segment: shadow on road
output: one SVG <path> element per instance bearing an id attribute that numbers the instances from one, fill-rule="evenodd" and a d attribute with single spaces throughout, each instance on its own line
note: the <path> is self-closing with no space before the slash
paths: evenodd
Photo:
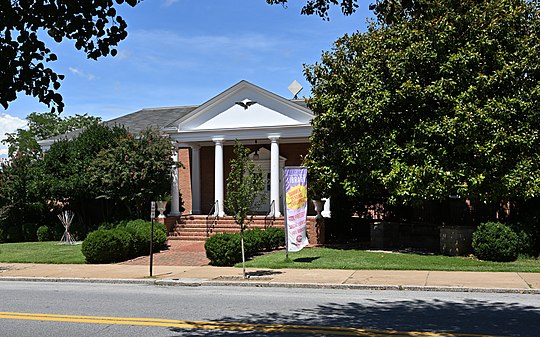
<path id="1" fill-rule="evenodd" d="M 224 316 L 216 321 L 225 322 L 236 322 L 244 324 L 271 324 L 351 327 L 355 328 L 379 330 L 397 330 L 403 332 L 425 331 L 444 332 L 447 337 L 456 334 L 471 334 L 538 337 L 540 309 L 532 306 L 524 306 L 518 303 L 503 303 L 473 300 L 467 300 L 463 303 L 438 300 L 429 301 L 417 300 L 405 300 L 392 302 L 372 300 L 371 304 L 350 303 L 343 305 L 331 303 L 313 308 L 301 308 L 291 313 L 272 312 L 235 317 Z M 188 330 L 172 328 L 169 330 L 175 333 L 170 337 L 187 336 L 275 336 L 278 334 L 270 332 L 250 331 Z M 412 333 L 403 333 L 399 336 L 416 336 Z M 286 335 L 307 335 L 291 333 Z"/>

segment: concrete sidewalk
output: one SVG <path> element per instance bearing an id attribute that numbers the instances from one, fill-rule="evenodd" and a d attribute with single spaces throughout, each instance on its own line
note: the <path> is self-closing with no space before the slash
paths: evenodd
<path id="1" fill-rule="evenodd" d="M 149 278 L 149 265 L 114 264 L 102 265 L 64 265 L 0 263 L 0 280 L 71 282 L 143 283 L 148 284 L 194 286 L 211 286 L 224 285 L 314 288 L 375 289 L 413 290 L 430 291 L 454 291 L 503 292 L 540 294 L 540 273 L 490 272 L 403 271 L 362 270 L 284 269 L 277 270 L 259 269 L 247 269 L 249 279 L 243 279 L 241 268 L 202 266 L 153 266 L 153 278 Z"/>

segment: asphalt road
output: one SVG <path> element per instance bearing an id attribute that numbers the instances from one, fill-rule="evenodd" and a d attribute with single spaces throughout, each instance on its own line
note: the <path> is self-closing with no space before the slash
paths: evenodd
<path id="1" fill-rule="evenodd" d="M 376 291 L 234 287 L 165 287 L 141 285 L 129 285 L 53 283 L 0 282 L 0 337 L 18 337 L 157 336 L 302 336 L 315 335 L 324 336 L 345 335 L 368 336 L 470 336 L 474 334 L 484 336 L 540 336 L 540 296 L 515 294 Z"/>

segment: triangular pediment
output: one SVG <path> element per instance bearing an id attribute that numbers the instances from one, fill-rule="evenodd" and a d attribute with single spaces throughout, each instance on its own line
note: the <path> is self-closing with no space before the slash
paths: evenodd
<path id="1" fill-rule="evenodd" d="M 246 81 L 241 81 L 235 85 L 197 108 L 187 115 L 175 122 L 179 132 L 186 131 L 220 130 L 233 129 L 250 129 L 262 127 L 297 126 L 308 126 L 313 116 L 310 110 L 286 99 L 254 85 Z"/>

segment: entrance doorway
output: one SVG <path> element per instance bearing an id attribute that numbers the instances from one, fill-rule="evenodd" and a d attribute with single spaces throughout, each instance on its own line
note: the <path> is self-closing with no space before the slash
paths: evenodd
<path id="1" fill-rule="evenodd" d="M 265 184 L 262 191 L 260 191 L 259 195 L 258 200 L 263 200 L 258 208 L 252 209 L 253 214 L 262 214 L 267 215 L 272 211 L 271 206 L 270 194 L 271 186 L 271 170 L 270 163 L 271 165 L 270 152 L 267 148 L 261 147 L 249 155 L 249 158 L 254 161 L 255 165 L 258 167 L 261 172 Z M 280 156 L 280 168 L 279 172 L 280 198 L 279 202 L 281 203 L 282 197 L 282 179 L 281 174 L 287 158 Z"/>

